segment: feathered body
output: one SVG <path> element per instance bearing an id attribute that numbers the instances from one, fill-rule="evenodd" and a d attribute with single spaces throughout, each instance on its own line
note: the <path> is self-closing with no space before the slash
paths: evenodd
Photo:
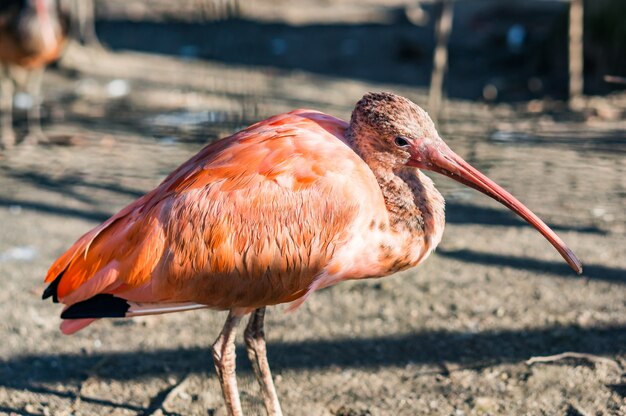
<path id="1" fill-rule="evenodd" d="M 167 177 L 159 186 L 86 234 L 55 262 L 48 272 L 46 282 L 55 282 L 56 299 L 70 305 L 103 293 L 138 303 L 192 303 L 218 309 L 240 309 L 243 314 L 262 306 L 304 300 L 309 292 L 342 280 L 383 276 L 414 266 L 424 259 L 440 240 L 443 229 L 443 200 L 428 177 L 410 166 L 395 174 L 371 161 L 373 168 L 358 154 L 359 140 L 353 140 L 349 124 L 339 119 L 311 110 L 296 110 L 258 123 L 234 135 L 209 145 Z M 90 321 L 66 321 L 62 329 L 70 333 Z"/>

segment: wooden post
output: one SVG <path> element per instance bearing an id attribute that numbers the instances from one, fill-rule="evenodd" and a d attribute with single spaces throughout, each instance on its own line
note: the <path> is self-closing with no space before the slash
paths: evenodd
<path id="1" fill-rule="evenodd" d="M 453 0 L 440 0 L 441 13 L 438 18 L 435 29 L 436 35 L 436 45 L 433 58 L 433 66 L 431 76 L 431 81 L 429 94 L 428 109 L 432 119 L 437 122 L 440 114 L 443 92 L 443 83 L 448 61 L 448 41 L 452 26 L 453 16 Z"/>
<path id="2" fill-rule="evenodd" d="M 583 75 L 583 0 L 571 0 L 569 19 L 569 102 L 570 108 L 575 109 L 580 108 L 582 103 L 583 87 L 584 84 Z"/>

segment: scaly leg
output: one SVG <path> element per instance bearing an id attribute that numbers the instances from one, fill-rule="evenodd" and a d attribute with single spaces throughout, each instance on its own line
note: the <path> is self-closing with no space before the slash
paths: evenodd
<path id="1" fill-rule="evenodd" d="M 266 346 L 264 330 L 264 324 L 265 306 L 256 310 L 252 313 L 244 334 L 246 343 L 248 356 L 252 364 L 255 375 L 260 386 L 268 416 L 282 416 L 282 412 L 271 374 L 269 365 L 266 354 Z"/>
<path id="2" fill-rule="evenodd" d="M 243 416 L 237 385 L 236 374 L 236 353 L 235 346 L 236 328 L 242 317 L 235 315 L 231 310 L 221 332 L 213 345 L 212 350 L 215 367 L 218 375 L 229 416 Z"/>
<path id="3" fill-rule="evenodd" d="M 41 125 L 41 85 L 45 68 L 38 68 L 29 72 L 27 80 L 27 91 L 33 99 L 33 104 L 28 111 L 28 135 L 23 141 L 28 144 L 46 143 L 48 140 L 42 130 Z"/>
<path id="4" fill-rule="evenodd" d="M 14 85 L 7 67 L 1 64 L 0 65 L 0 148 L 11 148 L 15 143 L 15 134 L 13 128 L 13 121 L 12 117 L 13 105 Z"/>

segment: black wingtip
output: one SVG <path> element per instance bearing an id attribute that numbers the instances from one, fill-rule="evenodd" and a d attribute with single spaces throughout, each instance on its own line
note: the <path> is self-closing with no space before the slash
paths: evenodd
<path id="1" fill-rule="evenodd" d="M 50 297 L 52 297 L 52 299 L 54 303 L 58 303 L 59 302 L 57 294 L 57 289 L 61 279 L 63 275 L 63 273 L 61 273 L 44 291 L 42 295 L 42 299 L 46 299 Z"/>
<path id="2" fill-rule="evenodd" d="M 72 305 L 61 313 L 61 318 L 65 319 L 105 318 L 125 317 L 130 306 L 126 300 L 114 296 L 110 294 L 99 294 L 89 299 Z"/>

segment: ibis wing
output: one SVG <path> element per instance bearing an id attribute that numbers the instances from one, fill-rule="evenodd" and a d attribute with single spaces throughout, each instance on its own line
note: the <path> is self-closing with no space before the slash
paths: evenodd
<path id="1" fill-rule="evenodd" d="M 349 183 L 351 175 L 368 166 L 342 141 L 346 125 L 343 121 L 315 112 L 300 110 L 274 117 L 206 147 L 167 177 L 159 186 L 83 236 L 51 266 L 46 279 L 51 285 L 44 294 L 71 305 L 101 294 L 109 294 L 135 302 L 195 302 L 215 308 L 251 307 L 290 301 L 303 295 L 314 277 L 327 263 L 359 208 L 352 204 L 352 194 L 359 191 L 359 183 Z"/>

